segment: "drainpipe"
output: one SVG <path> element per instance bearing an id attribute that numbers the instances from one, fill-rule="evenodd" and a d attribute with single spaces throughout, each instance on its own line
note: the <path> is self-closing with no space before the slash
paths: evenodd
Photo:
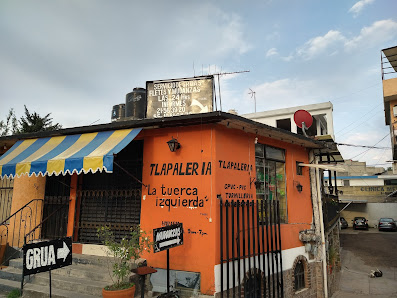
<path id="1" fill-rule="evenodd" d="M 324 293 L 324 298 L 328 298 L 328 294 L 327 275 L 327 267 L 326 258 L 325 239 L 324 227 L 323 216 L 323 212 L 321 196 L 320 179 L 319 170 L 320 169 L 316 168 L 316 173 L 317 195 L 317 201 L 319 214 L 321 239 L 322 255 L 323 271 Z M 318 164 L 318 158 L 316 158 L 316 164 Z"/>

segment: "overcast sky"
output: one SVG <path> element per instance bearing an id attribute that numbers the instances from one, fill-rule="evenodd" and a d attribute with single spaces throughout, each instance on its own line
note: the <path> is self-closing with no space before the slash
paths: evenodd
<path id="1" fill-rule="evenodd" d="M 135 87 L 145 87 L 146 81 L 175 78 L 225 71 L 229 72 L 249 70 L 249 73 L 226 76 L 221 80 L 222 110 L 236 109 L 239 114 L 254 112 L 254 102 L 249 94 L 249 87 L 256 92 L 257 111 L 261 111 L 307 104 L 331 101 L 334 107 L 334 126 L 337 142 L 367 145 L 390 147 L 389 130 L 384 121 L 380 54 L 382 49 L 397 45 L 397 0 L 344 0 L 322 1 L 315 0 L 209 1 L 131 1 L 71 0 L 67 1 L 41 0 L 32 1 L 2 0 L 0 4 L 0 119 L 4 119 L 10 108 L 14 108 L 18 117 L 23 115 L 23 105 L 43 116 L 48 113 L 65 128 L 110 122 L 112 106 L 125 102 L 125 95 Z M 341 146 L 340 149 L 345 159 L 365 161 L 370 165 L 388 166 L 384 162 L 391 159 L 391 149 L 374 149 L 358 156 L 367 149 Z"/>

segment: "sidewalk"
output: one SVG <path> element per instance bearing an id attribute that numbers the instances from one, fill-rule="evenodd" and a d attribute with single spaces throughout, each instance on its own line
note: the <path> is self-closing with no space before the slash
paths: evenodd
<path id="1" fill-rule="evenodd" d="M 341 250 L 342 266 L 340 277 L 339 290 L 331 298 L 342 298 L 365 297 L 397 297 L 397 268 L 394 267 L 382 268 L 383 276 L 378 278 L 370 278 L 369 273 L 376 268 L 365 265 L 363 261 L 352 252 L 347 250 Z M 355 233 L 356 231 L 351 230 L 346 233 Z M 372 232 L 378 231 L 374 228 Z"/>

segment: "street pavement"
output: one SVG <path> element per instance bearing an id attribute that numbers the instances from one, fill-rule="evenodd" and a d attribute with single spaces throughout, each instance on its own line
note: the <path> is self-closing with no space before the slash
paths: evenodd
<path id="1" fill-rule="evenodd" d="M 395 245 L 397 237 L 397 232 L 379 232 L 377 229 L 371 228 L 367 231 L 356 231 L 350 228 L 341 231 L 341 260 L 342 266 L 340 274 L 339 290 L 331 298 L 375 297 L 397 297 L 397 267 L 395 263 L 395 257 L 390 258 L 388 263 L 388 256 L 383 252 L 386 250 L 391 254 L 396 255 Z M 376 270 L 378 267 L 383 273 L 383 277 L 373 278 L 370 277 L 371 270 Z M 382 254 L 381 259 L 377 256 L 376 251 L 377 247 L 380 254 Z M 383 242 L 383 241 L 387 241 L 386 246 L 391 245 L 388 249 Z M 345 247 L 342 246 L 345 239 Z M 366 243 L 365 240 L 371 241 Z"/>

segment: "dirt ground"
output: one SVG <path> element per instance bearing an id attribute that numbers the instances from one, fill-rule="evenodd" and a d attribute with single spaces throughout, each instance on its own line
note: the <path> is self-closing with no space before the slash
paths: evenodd
<path id="1" fill-rule="evenodd" d="M 358 257 L 363 260 L 364 264 L 372 267 L 376 267 L 380 269 L 380 267 L 397 267 L 397 232 L 388 232 L 384 231 L 380 232 L 370 233 L 366 231 L 357 231 L 356 234 L 346 234 L 342 232 L 340 235 L 341 245 L 343 249 L 353 252 Z"/>

